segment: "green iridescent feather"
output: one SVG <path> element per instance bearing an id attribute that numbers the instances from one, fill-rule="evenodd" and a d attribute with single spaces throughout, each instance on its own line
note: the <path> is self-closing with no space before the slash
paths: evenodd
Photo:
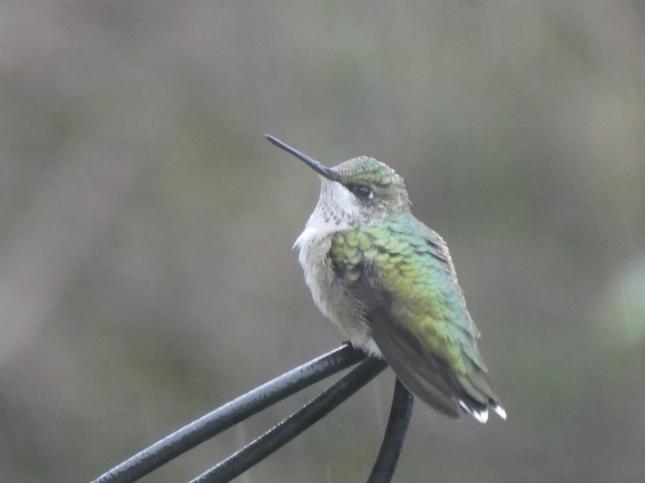
<path id="1" fill-rule="evenodd" d="M 354 294 L 364 308 L 364 315 L 383 354 L 403 382 L 414 387 L 413 391 L 427 394 L 426 402 L 455 417 L 459 415 L 456 400 L 475 410 L 480 410 L 497 401 L 486 378 L 486 368 L 476 344 L 479 333 L 468 312 L 446 244 L 441 237 L 408 213 L 395 215 L 372 227 L 338 232 L 333 236 L 330 254 L 337 274 Z"/>

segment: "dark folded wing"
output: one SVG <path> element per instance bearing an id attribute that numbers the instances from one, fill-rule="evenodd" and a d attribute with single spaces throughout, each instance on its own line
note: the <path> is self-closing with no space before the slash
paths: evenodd
<path id="1" fill-rule="evenodd" d="M 401 380 L 411 391 L 431 406 L 450 416 L 459 417 L 459 406 L 472 413 L 480 420 L 486 420 L 488 405 L 501 410 L 487 380 L 486 368 L 475 343 L 479 334 L 468 313 L 446 245 L 438 235 L 409 215 L 361 233 L 359 240 L 353 240 L 346 235 L 335 242 L 356 245 L 359 250 L 335 267 L 345 279 L 347 285 L 365 309 L 364 314 L 374 340 L 385 358 Z"/>
<path id="2" fill-rule="evenodd" d="M 427 358 L 417 340 L 407 331 L 398 324 L 389 319 L 388 311 L 382 310 L 377 310 L 367 315 L 367 320 L 370 325 L 372 337 L 381 351 L 383 356 L 401 381 L 408 389 L 427 404 L 442 413 L 454 418 L 460 418 L 459 408 L 451 390 L 432 361 Z"/>

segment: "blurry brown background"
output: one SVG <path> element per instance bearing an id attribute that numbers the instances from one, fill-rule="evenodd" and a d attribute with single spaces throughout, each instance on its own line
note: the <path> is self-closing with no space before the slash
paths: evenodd
<path id="1" fill-rule="evenodd" d="M 417 404 L 396 482 L 643 481 L 645 462 L 645 6 L 642 1 L 559 1 L 305 2 L 4 0 L 0 12 L 0 481 L 86 481 L 135 451 L 247 389 L 338 344 L 342 337 L 314 308 L 291 246 L 318 197 L 318 181 L 309 169 L 262 139 L 268 131 L 330 164 L 364 153 L 388 162 L 406 178 L 416 215 L 447 238 L 473 315 L 484 335 L 480 344 L 510 420 L 454 423 Z M 378 449 L 389 405 L 393 376 L 388 372 L 305 434 L 239 479 L 243 482 L 351 482 L 364 480 Z M 313 395 L 316 388 L 279 405 L 152 474 L 146 481 L 180 481 L 195 476 Z"/>

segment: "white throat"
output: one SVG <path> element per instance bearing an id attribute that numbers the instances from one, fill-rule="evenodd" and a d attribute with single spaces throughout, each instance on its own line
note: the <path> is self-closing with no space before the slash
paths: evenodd
<path id="1" fill-rule="evenodd" d="M 300 249 L 300 263 L 303 264 L 303 248 L 308 244 L 319 242 L 335 232 L 345 230 L 353 226 L 359 217 L 359 209 L 356 199 L 352 193 L 339 183 L 322 178 L 321 190 L 318 202 L 307 222 L 304 230 L 295 241 L 294 248 Z"/>
<path id="2" fill-rule="evenodd" d="M 369 330 L 362 318 L 354 301 L 339 284 L 335 283 L 333 271 L 328 258 L 333 233 L 349 229 L 357 225 L 360 214 L 356 199 L 352 193 L 339 183 L 323 179 L 320 198 L 303 231 L 294 243 L 294 247 L 299 250 L 299 262 L 303 269 L 306 284 L 310 290 L 315 303 L 322 313 L 339 327 L 356 347 L 361 347 L 371 354 L 379 356 L 380 352 L 370 335 Z"/>

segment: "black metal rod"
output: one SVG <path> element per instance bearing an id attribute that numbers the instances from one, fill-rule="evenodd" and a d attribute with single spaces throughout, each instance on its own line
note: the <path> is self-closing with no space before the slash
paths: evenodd
<path id="1" fill-rule="evenodd" d="M 189 483 L 221 483 L 228 482 L 271 454 L 294 438 L 323 417 L 379 374 L 387 365 L 382 359 L 371 358 L 365 361 L 327 389 L 322 394 L 305 404 L 302 408 L 279 423 L 252 442 L 193 480 Z"/>
<path id="2" fill-rule="evenodd" d="M 257 387 L 183 427 L 119 464 L 97 478 L 91 483 L 122 482 L 134 482 L 171 460 L 245 419 L 287 397 L 362 360 L 365 356 L 363 352 L 353 348 L 348 342 L 339 347 L 291 370 Z"/>
<path id="3" fill-rule="evenodd" d="M 377 458 L 367 482 L 370 483 L 389 483 L 393 476 L 405 440 L 413 409 L 414 401 L 414 397 L 402 383 L 397 379 L 396 381 L 390 414 L 384 437 Z"/>

